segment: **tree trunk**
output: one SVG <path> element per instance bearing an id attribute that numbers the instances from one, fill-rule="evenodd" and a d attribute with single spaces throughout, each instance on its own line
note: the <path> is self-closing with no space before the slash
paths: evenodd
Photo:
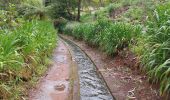
<path id="1" fill-rule="evenodd" d="M 66 9 L 69 16 L 70 19 L 71 17 L 71 20 L 76 20 L 74 19 L 75 15 L 71 13 L 71 4 L 70 0 L 68 0 L 67 4 L 66 5 Z"/>
<path id="2" fill-rule="evenodd" d="M 81 0 L 78 0 L 78 12 L 77 17 L 77 21 L 80 21 L 80 17 L 81 9 Z"/>
<path id="3" fill-rule="evenodd" d="M 99 0 L 101 8 L 102 6 L 103 8 L 104 4 L 103 0 Z"/>

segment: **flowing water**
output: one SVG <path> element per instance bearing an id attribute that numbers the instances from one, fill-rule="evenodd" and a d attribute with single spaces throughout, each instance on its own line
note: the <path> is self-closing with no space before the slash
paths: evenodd
<path id="1" fill-rule="evenodd" d="M 111 94 L 105 82 L 99 72 L 98 72 L 96 67 L 90 59 L 77 45 L 70 41 L 62 38 L 69 46 L 71 49 L 73 56 L 73 60 L 74 58 L 78 65 L 78 71 L 80 86 L 80 96 L 81 100 L 114 100 L 114 98 Z"/>

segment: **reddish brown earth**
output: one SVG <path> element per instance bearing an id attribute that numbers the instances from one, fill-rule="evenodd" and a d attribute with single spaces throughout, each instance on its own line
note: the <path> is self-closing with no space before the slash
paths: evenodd
<path id="1" fill-rule="evenodd" d="M 127 51 L 119 53 L 120 54 L 114 57 L 109 57 L 104 53 L 97 48 L 93 48 L 87 45 L 85 42 L 76 40 L 69 36 L 62 35 L 62 37 L 66 38 L 70 40 L 79 46 L 83 51 L 87 53 L 87 54 L 92 60 L 95 64 L 103 76 L 106 82 L 112 93 L 115 97 L 118 100 L 166 100 L 159 96 L 158 89 L 157 87 L 153 85 L 148 82 L 146 77 L 144 73 L 143 75 L 138 68 L 137 58 L 131 53 Z M 125 54 L 125 55 L 123 54 L 124 52 Z"/>
<path id="2" fill-rule="evenodd" d="M 114 19 L 119 17 L 122 13 L 126 12 L 129 8 L 129 6 L 123 6 L 125 7 L 118 8 L 115 10 L 114 10 L 110 13 L 110 17 Z"/>
<path id="3" fill-rule="evenodd" d="M 71 76 L 72 72 L 72 61 L 70 53 L 68 49 L 64 43 L 59 40 L 57 49 L 54 52 L 53 63 L 51 67 L 47 72 L 40 80 L 36 88 L 31 91 L 30 90 L 29 100 L 67 100 L 71 98 L 72 98 L 72 86 L 70 78 L 73 76 Z"/>

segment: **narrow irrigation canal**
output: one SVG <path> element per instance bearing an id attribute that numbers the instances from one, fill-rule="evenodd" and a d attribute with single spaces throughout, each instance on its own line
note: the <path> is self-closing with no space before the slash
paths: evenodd
<path id="1" fill-rule="evenodd" d="M 61 37 L 63 41 L 67 42 L 66 43 L 70 48 L 72 52 L 73 59 L 75 59 L 75 60 L 78 65 L 79 85 L 80 83 L 80 96 L 81 100 L 114 100 L 114 98 L 111 94 L 106 84 L 101 75 L 97 70 L 96 66 L 94 64 L 86 54 L 75 44 L 69 40 L 65 39 Z"/>

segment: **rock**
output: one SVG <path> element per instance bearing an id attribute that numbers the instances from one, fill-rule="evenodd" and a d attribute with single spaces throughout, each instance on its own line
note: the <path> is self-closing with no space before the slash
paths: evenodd
<path id="1" fill-rule="evenodd" d="M 54 86 L 55 90 L 62 91 L 65 89 L 65 85 L 63 84 L 58 84 L 60 85 L 56 85 L 55 88 Z"/>

